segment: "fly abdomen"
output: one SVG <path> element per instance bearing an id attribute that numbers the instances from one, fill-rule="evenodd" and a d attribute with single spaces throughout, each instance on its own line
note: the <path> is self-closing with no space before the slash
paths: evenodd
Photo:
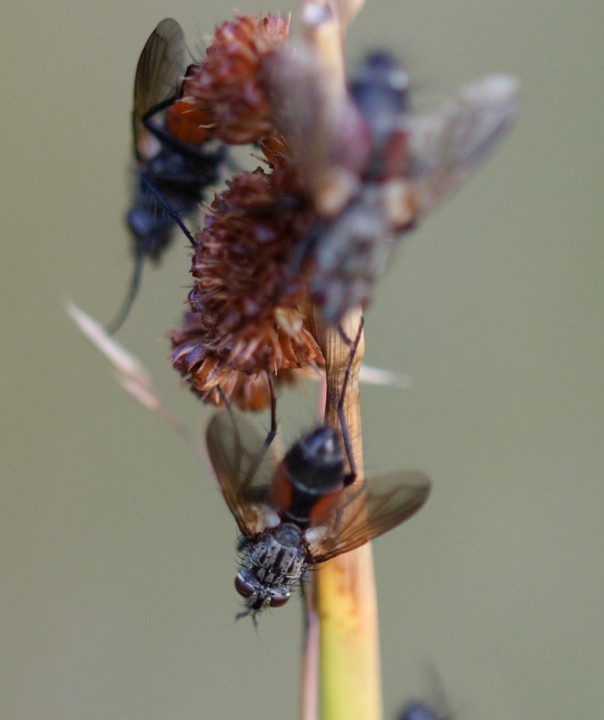
<path id="1" fill-rule="evenodd" d="M 274 476 L 271 489 L 271 504 L 287 522 L 280 527 L 285 528 L 294 524 L 300 528 L 305 528 L 313 522 L 319 522 L 332 506 L 328 499 L 334 496 L 344 487 L 344 456 L 337 438 L 337 434 L 333 429 L 321 426 L 301 438 L 286 454 L 281 471 Z M 316 514 L 321 511 L 320 517 Z"/>

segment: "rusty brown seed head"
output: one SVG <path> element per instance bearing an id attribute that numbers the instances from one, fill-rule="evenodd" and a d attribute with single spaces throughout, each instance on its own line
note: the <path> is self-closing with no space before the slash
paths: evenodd
<path id="1" fill-rule="evenodd" d="M 220 385 L 225 396 L 243 406 L 257 408 L 266 396 L 265 379 L 257 379 L 263 371 L 277 375 L 307 366 L 315 367 L 323 364 L 322 352 L 305 322 L 308 311 L 308 283 L 304 267 L 295 274 L 291 272 L 291 262 L 297 243 L 309 230 L 315 216 L 311 204 L 300 188 L 296 170 L 277 138 L 265 146 L 265 153 L 270 163 L 269 171 L 262 168 L 235 176 L 228 182 L 226 191 L 216 195 L 204 219 L 203 229 L 198 235 L 191 268 L 194 284 L 189 294 L 189 309 L 184 320 L 184 326 L 171 334 L 173 364 L 202 398 L 216 403 L 220 399 L 215 388 Z"/>
<path id="2" fill-rule="evenodd" d="M 271 14 L 261 17 L 239 15 L 234 21 L 223 22 L 217 29 L 202 61 L 189 67 L 183 88 L 182 103 L 189 103 L 191 112 L 203 111 L 210 120 L 218 139 L 231 144 L 242 144 L 254 142 L 270 134 L 274 129 L 267 92 L 264 84 L 262 66 L 266 59 L 286 42 L 289 31 L 289 21 L 282 17 Z"/>
<path id="3" fill-rule="evenodd" d="M 187 378 L 192 392 L 205 402 L 217 406 L 221 406 L 223 396 L 242 410 L 260 411 L 270 403 L 270 392 L 265 373 L 260 372 L 251 374 L 236 369 L 222 358 L 206 350 L 203 343 L 204 331 L 198 325 L 195 313 L 186 313 L 182 328 L 173 332 L 171 337 L 174 348 L 172 355 L 174 367 Z M 280 369 L 274 379 L 277 385 L 283 384 L 288 385 L 295 384 L 301 375 L 309 373 L 311 368 L 304 369 Z"/>

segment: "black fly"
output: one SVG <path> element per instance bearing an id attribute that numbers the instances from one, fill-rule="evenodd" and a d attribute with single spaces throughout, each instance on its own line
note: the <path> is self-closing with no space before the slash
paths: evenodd
<path id="1" fill-rule="evenodd" d="M 125 320 L 138 291 L 144 258 L 157 263 L 172 240 L 175 228 L 179 227 L 193 246 L 196 240 L 181 219 L 194 212 L 203 198 L 203 190 L 218 180 L 225 149 L 221 147 L 211 151 L 183 141 L 170 132 L 165 125 L 165 111 L 177 99 L 185 70 L 185 47 L 183 30 L 175 20 L 169 18 L 161 21 L 146 42 L 137 65 L 134 87 L 134 104 L 132 114 L 133 149 L 136 165 L 132 204 L 125 218 L 131 235 L 134 267 L 129 290 L 117 315 L 107 328 L 110 333 L 116 332 Z"/>

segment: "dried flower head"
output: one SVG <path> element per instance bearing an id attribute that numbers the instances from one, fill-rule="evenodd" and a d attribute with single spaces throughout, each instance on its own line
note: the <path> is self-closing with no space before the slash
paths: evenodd
<path id="1" fill-rule="evenodd" d="M 274 374 L 323 363 L 322 354 L 305 321 L 308 311 L 308 282 L 304 269 L 295 274 L 291 272 L 292 258 L 300 239 L 308 233 L 314 219 L 312 205 L 300 188 L 295 168 L 277 139 L 273 138 L 263 148 L 272 169 L 269 173 L 262 168 L 235 176 L 227 184 L 227 189 L 216 196 L 204 219 L 204 227 L 198 235 L 191 271 L 195 281 L 189 295 L 190 310 L 186 313 L 184 328 L 171 334 L 173 364 L 204 399 L 218 403 L 216 388 L 219 383 L 225 396 L 248 407 L 258 407 L 259 387 L 265 399 L 265 380 L 257 377 L 264 372 Z"/>
<path id="2" fill-rule="evenodd" d="M 206 333 L 199 323 L 199 316 L 189 311 L 185 316 L 182 328 L 172 333 L 171 337 L 174 348 L 172 355 L 174 367 L 188 379 L 192 391 L 205 402 L 218 406 L 222 405 L 222 395 L 243 410 L 261 411 L 270 403 L 270 391 L 265 373 L 261 372 L 251 374 L 235 369 L 218 356 L 205 350 L 203 340 Z M 276 384 L 294 385 L 302 376 L 311 374 L 315 370 L 310 366 L 299 369 L 280 369 L 275 376 Z"/>
<path id="3" fill-rule="evenodd" d="M 243 144 L 256 141 L 270 134 L 274 128 L 270 110 L 270 105 L 264 82 L 263 62 L 287 41 L 290 21 L 282 17 L 269 14 L 265 17 L 239 16 L 233 21 L 225 22 L 217 28 L 205 57 L 200 63 L 189 66 L 183 87 L 182 97 L 175 109 L 175 114 L 194 126 L 196 117 L 202 132 L 212 131 L 221 141 L 232 144 Z M 180 129 L 169 120 L 169 126 L 172 132 L 183 139 Z"/>
<path id="4" fill-rule="evenodd" d="M 399 234 L 411 229 L 422 216 L 463 183 L 467 176 L 489 155 L 510 124 L 516 108 L 517 82 L 506 76 L 493 76 L 467 87 L 429 115 L 415 117 L 408 112 L 406 74 L 392 55 L 379 51 L 368 56 L 349 83 L 345 82 L 342 31 L 357 7 L 327 0 L 303 3 L 302 22 L 303 43 L 295 48 L 285 44 L 289 22 L 275 15 L 259 18 L 242 16 L 219 27 L 202 63 L 191 67 L 184 84 L 183 101 L 213 119 L 206 127 L 227 144 L 260 141 L 267 166 L 234 177 L 212 203 L 197 237 L 191 272 L 194 278 L 184 329 L 172 334 L 174 364 L 203 398 L 215 401 L 217 385 L 250 407 L 256 403 L 258 376 L 322 363 L 322 355 L 306 321 L 313 306 L 319 309 L 324 324 L 340 326 L 349 312 L 370 302 L 376 281 L 385 270 Z"/>

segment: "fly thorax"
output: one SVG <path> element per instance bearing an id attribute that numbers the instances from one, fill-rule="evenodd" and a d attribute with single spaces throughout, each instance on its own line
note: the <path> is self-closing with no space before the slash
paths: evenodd
<path id="1" fill-rule="evenodd" d="M 289 585 L 298 583 L 301 577 L 304 565 L 307 560 L 307 552 L 301 529 L 292 523 L 284 523 L 274 529 L 266 532 L 245 547 L 242 559 L 243 566 L 249 568 L 262 583 L 269 585 Z"/>

